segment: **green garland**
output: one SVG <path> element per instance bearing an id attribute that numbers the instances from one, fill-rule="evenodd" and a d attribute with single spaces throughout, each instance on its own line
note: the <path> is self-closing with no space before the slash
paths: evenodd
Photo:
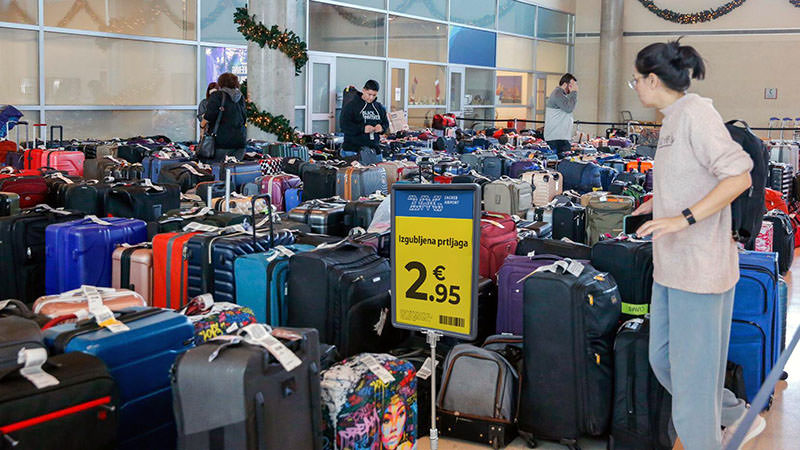
<path id="1" fill-rule="evenodd" d="M 308 59 L 306 43 L 296 34 L 292 31 L 288 30 L 281 32 L 277 25 L 268 28 L 262 23 L 255 21 L 255 16 L 249 15 L 247 8 L 236 8 L 233 21 L 238 25 L 237 29 L 248 41 L 257 43 L 262 49 L 266 46 L 272 49 L 280 50 L 294 61 L 295 69 L 295 76 L 300 74 Z M 255 103 L 246 100 L 246 112 L 248 121 L 264 132 L 276 135 L 279 140 L 286 142 L 297 142 L 301 139 L 295 132 L 296 128 L 291 126 L 291 121 L 282 115 L 275 116 L 265 111 L 260 110 Z M 247 83 L 245 81 L 240 89 L 247 100 Z"/>
<path id="2" fill-rule="evenodd" d="M 662 9 L 655 5 L 654 0 L 638 0 L 642 5 L 651 12 L 665 20 L 675 23 L 682 24 L 693 24 L 711 21 L 729 13 L 743 4 L 747 0 L 732 0 L 721 6 L 713 9 L 709 9 L 695 13 L 681 13 L 666 9 Z"/>

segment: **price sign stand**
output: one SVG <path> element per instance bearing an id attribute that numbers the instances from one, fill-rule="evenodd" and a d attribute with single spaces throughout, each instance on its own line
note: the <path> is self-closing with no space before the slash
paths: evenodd
<path id="1" fill-rule="evenodd" d="M 477 292 L 481 206 L 481 188 L 475 184 L 437 185 L 395 184 L 392 188 L 391 210 L 392 214 L 392 241 L 391 250 L 392 272 L 392 324 L 397 328 L 409 329 L 426 333 L 431 352 L 431 415 L 430 444 L 432 450 L 438 450 L 438 431 L 436 425 L 436 376 L 435 367 L 437 342 L 443 335 L 472 341 L 477 335 Z"/>

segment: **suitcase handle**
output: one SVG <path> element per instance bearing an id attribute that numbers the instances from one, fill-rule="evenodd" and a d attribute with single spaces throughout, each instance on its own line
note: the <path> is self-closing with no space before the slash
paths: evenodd
<path id="1" fill-rule="evenodd" d="M 251 200 L 252 223 L 253 233 L 253 238 L 254 246 L 257 241 L 256 226 L 256 213 L 255 204 L 258 199 L 267 199 L 267 210 L 270 229 L 270 248 L 274 247 L 274 221 L 272 216 L 272 212 L 271 195 L 268 193 L 254 195 Z"/>
<path id="2" fill-rule="evenodd" d="M 50 142 L 54 142 L 54 131 L 56 128 L 59 129 L 59 145 L 60 147 L 63 142 L 63 126 L 59 125 L 52 125 L 50 128 Z"/>

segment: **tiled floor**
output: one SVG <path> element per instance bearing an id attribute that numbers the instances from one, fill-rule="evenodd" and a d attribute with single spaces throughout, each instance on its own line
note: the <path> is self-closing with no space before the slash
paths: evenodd
<path id="1" fill-rule="evenodd" d="M 763 433 L 744 447 L 745 450 L 779 450 L 800 448 L 800 349 L 797 349 L 789 360 L 785 370 L 789 373 L 789 380 L 778 382 L 773 407 L 763 415 L 767 420 L 767 428 Z M 787 343 L 800 325 L 800 277 L 797 284 L 792 283 L 791 271 L 785 278 L 790 284 L 790 293 L 787 326 Z M 439 438 L 439 449 L 446 450 L 484 449 L 490 447 L 448 438 Z M 606 441 L 585 439 L 580 442 L 582 450 L 597 450 L 606 449 Z M 557 449 L 562 450 L 567 448 L 555 443 L 539 441 L 537 449 Z M 506 448 L 515 450 L 528 448 L 523 440 L 518 439 Z M 419 440 L 419 450 L 428 450 L 430 446 L 429 438 L 425 437 Z M 800 275 L 800 250 L 795 255 L 793 270 Z M 420 424 L 421 435 L 427 435 L 426 431 L 429 425 Z"/>

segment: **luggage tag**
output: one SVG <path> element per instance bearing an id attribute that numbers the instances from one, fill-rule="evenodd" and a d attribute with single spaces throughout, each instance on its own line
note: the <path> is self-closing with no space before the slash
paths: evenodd
<path id="1" fill-rule="evenodd" d="M 104 158 L 109 160 L 119 165 L 127 165 L 126 162 L 118 159 L 112 155 L 105 155 Z"/>
<path id="2" fill-rule="evenodd" d="M 191 172 L 193 174 L 199 176 L 203 176 L 204 174 L 197 170 L 193 165 L 189 164 L 182 164 L 181 167 L 185 168 Z"/>
<path id="3" fill-rule="evenodd" d="M 182 231 L 191 232 L 219 232 L 221 228 L 210 225 L 195 222 L 191 222 L 184 226 Z"/>
<path id="4" fill-rule="evenodd" d="M 46 387 L 57 385 L 60 383 L 58 379 L 44 371 L 42 368 L 47 359 L 47 351 L 43 348 L 28 349 L 22 348 L 18 354 L 17 363 L 25 365 L 20 370 L 20 374 L 34 385 L 38 389 L 42 389 Z"/>
<path id="5" fill-rule="evenodd" d="M 164 190 L 164 187 L 155 185 L 152 183 L 151 179 L 145 177 L 142 181 L 142 185 L 148 188 L 150 188 L 160 192 Z"/>
<path id="6" fill-rule="evenodd" d="M 85 297 L 87 298 L 89 314 L 94 317 L 97 324 L 101 327 L 106 328 L 113 333 L 129 331 L 129 327 L 124 324 L 115 318 L 114 314 L 108 307 L 103 304 L 101 296 L 96 288 L 92 286 L 82 286 L 81 289 Z"/>
<path id="7" fill-rule="evenodd" d="M 284 368 L 288 372 L 301 365 L 302 361 L 290 350 L 282 343 L 270 333 L 271 329 L 264 325 L 255 323 L 248 325 L 239 331 L 244 333 L 246 342 L 262 346 L 269 351 Z"/>
<path id="8" fill-rule="evenodd" d="M 361 361 L 363 364 L 385 384 L 392 384 L 395 380 L 394 376 L 374 358 L 374 356 L 370 354 L 366 354 L 362 356 Z"/>
<path id="9" fill-rule="evenodd" d="M 60 172 L 56 172 L 49 177 L 52 179 L 59 179 L 63 181 L 67 184 L 74 184 L 73 181 L 66 177 L 61 173 Z"/>
<path id="10" fill-rule="evenodd" d="M 35 207 L 37 211 L 45 211 L 58 214 L 64 215 L 68 215 L 73 214 L 69 211 L 67 211 L 62 208 L 55 209 L 50 206 L 46 204 L 40 204 Z"/>
<path id="11" fill-rule="evenodd" d="M 110 222 L 100 219 L 95 215 L 86 215 L 85 218 L 96 224 L 106 226 L 111 226 L 114 225 Z"/>
<path id="12" fill-rule="evenodd" d="M 431 361 L 432 361 L 430 357 L 427 357 L 423 364 L 417 372 L 416 376 L 421 379 L 426 380 L 430 377 L 433 372 Z M 438 366 L 438 361 L 436 361 L 435 365 Z"/>
<path id="13" fill-rule="evenodd" d="M 388 317 L 388 308 L 382 308 L 378 322 L 372 327 L 378 336 L 381 336 Z"/>

